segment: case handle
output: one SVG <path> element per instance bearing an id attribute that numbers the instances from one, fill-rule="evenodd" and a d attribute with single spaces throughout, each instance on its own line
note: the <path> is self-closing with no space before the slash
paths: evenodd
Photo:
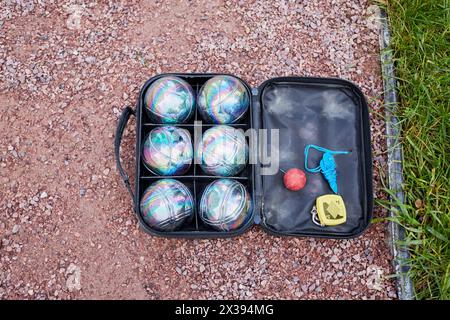
<path id="1" fill-rule="evenodd" d="M 135 115 L 135 111 L 131 107 L 127 106 L 122 112 L 121 116 L 120 116 L 116 131 L 115 138 L 115 150 L 116 166 L 127 189 L 132 198 L 134 204 L 135 198 L 134 200 L 134 195 L 130 183 L 129 178 L 122 166 L 120 160 L 120 147 L 124 130 L 126 126 L 131 115 Z"/>

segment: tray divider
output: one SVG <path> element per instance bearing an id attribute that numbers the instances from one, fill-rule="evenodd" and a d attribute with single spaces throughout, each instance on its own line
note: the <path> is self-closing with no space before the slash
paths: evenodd
<path id="1" fill-rule="evenodd" d="M 247 176 L 231 176 L 227 177 L 223 176 L 205 175 L 199 175 L 195 177 L 195 178 L 199 180 L 210 180 L 227 179 L 232 179 L 240 181 L 244 181 L 249 180 L 249 177 Z"/>
<path id="2" fill-rule="evenodd" d="M 199 94 L 200 88 L 200 86 L 197 82 L 195 85 L 195 97 L 196 101 L 194 106 L 195 110 L 194 111 L 194 116 L 195 114 L 194 119 L 195 121 L 199 120 L 198 117 L 199 119 L 197 108 L 197 99 Z"/>
<path id="3" fill-rule="evenodd" d="M 194 178 L 194 179 L 197 178 L 197 165 L 195 163 L 195 150 L 194 150 L 193 165 L 192 163 L 194 170 L 194 174 L 193 172 Z"/>
<path id="4" fill-rule="evenodd" d="M 196 183 L 196 179 L 194 176 L 193 184 L 193 188 L 194 208 L 194 215 L 196 230 L 199 231 L 198 213 L 198 207 L 197 196 L 197 192 L 196 187 L 197 189 Z"/>
<path id="5" fill-rule="evenodd" d="M 199 218 L 197 192 L 198 185 L 197 184 L 198 170 L 197 166 L 195 162 L 196 152 L 196 146 L 194 138 L 195 126 L 195 122 L 199 120 L 199 116 L 197 106 L 197 99 L 199 94 L 200 86 L 197 81 L 193 87 L 195 93 L 194 95 L 196 101 L 194 107 L 194 123 L 192 123 L 192 137 L 191 137 L 193 145 L 193 158 L 192 162 L 193 168 L 193 183 L 194 213 L 195 225 L 196 231 L 199 231 Z"/>

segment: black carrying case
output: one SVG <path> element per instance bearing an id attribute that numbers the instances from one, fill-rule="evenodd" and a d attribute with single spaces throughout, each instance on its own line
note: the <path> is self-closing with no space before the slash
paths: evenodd
<path id="1" fill-rule="evenodd" d="M 202 85 L 209 79 L 219 74 L 163 74 L 152 77 L 141 88 L 135 112 L 131 107 L 125 108 L 119 120 L 115 138 L 115 151 L 117 167 L 133 199 L 135 212 L 142 228 L 149 234 L 166 237 L 203 238 L 239 236 L 255 224 L 259 225 L 266 231 L 275 235 L 304 236 L 336 238 L 350 238 L 360 235 L 370 223 L 372 215 L 373 198 L 372 189 L 372 166 L 368 107 L 363 94 L 357 86 L 346 80 L 334 78 L 296 77 L 271 78 L 257 88 L 252 88 L 241 79 L 247 89 L 251 99 L 249 110 L 239 123 L 229 125 L 244 130 L 250 129 L 279 129 L 279 168 L 286 170 L 295 167 L 304 170 L 304 149 L 307 144 L 314 144 L 333 150 L 352 150 L 349 155 L 335 156 L 338 175 L 339 194 L 343 197 L 347 212 L 347 221 L 343 225 L 320 227 L 312 222 L 311 211 L 317 197 L 332 192 L 321 173 L 307 173 L 307 183 L 303 190 L 295 192 L 287 190 L 283 184 L 283 174 L 279 169 L 276 175 L 261 175 L 261 163 L 249 164 L 237 177 L 228 177 L 239 181 L 245 185 L 251 194 L 253 204 L 252 218 L 237 230 L 226 232 L 214 230 L 202 223 L 197 214 L 179 230 L 168 232 L 155 231 L 145 223 L 140 213 L 139 203 L 144 190 L 154 181 L 164 178 L 174 178 L 185 184 L 191 190 L 197 208 L 204 188 L 212 181 L 221 177 L 206 175 L 197 164 L 192 164 L 189 172 L 181 176 L 156 176 L 146 168 L 141 157 L 142 143 L 147 133 L 152 129 L 162 125 L 150 122 L 145 110 L 143 98 L 148 87 L 158 78 L 169 75 L 177 76 L 187 81 L 192 87 L 197 95 Z M 136 115 L 136 161 L 135 184 L 133 192 L 127 175 L 121 166 L 119 153 L 123 132 L 131 115 Z M 196 109 L 194 118 L 188 123 L 175 125 L 189 130 L 193 138 L 194 121 L 202 120 Z M 309 162 L 311 166 L 316 166 L 320 160 L 322 153 L 310 151 Z M 201 123 L 203 132 L 216 124 Z"/>

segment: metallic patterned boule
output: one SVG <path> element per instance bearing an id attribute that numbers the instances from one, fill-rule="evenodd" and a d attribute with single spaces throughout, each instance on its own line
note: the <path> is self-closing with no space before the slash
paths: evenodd
<path id="1" fill-rule="evenodd" d="M 205 131 L 201 141 L 196 149 L 196 159 L 205 173 L 220 176 L 232 176 L 237 174 L 245 168 L 247 162 L 249 150 L 247 142 L 242 131 L 226 125 L 220 125 L 211 128 Z"/>
<path id="2" fill-rule="evenodd" d="M 237 229 L 246 223 L 251 216 L 252 207 L 252 203 L 250 195 L 244 185 L 237 181 L 232 179 L 220 179 L 213 182 L 207 186 L 201 198 L 199 210 L 199 214 L 202 221 L 207 225 L 212 227 L 217 230 L 224 231 L 229 231 Z"/>
<path id="3" fill-rule="evenodd" d="M 142 153 L 143 160 L 149 170 L 158 175 L 180 175 L 186 173 L 189 169 L 191 165 L 193 157 L 193 148 L 190 134 L 188 130 L 172 126 L 163 126 L 152 129 L 144 141 Z"/>
<path id="4" fill-rule="evenodd" d="M 219 75 L 208 80 L 201 88 L 199 94 L 197 101 L 197 107 L 200 114 L 205 121 L 209 123 L 227 124 L 234 123 L 241 119 L 248 109 L 250 101 L 248 92 L 246 88 L 240 80 L 234 77 L 226 75 Z"/>
<path id="5" fill-rule="evenodd" d="M 195 100 L 193 91 L 190 85 L 185 81 L 180 78 L 173 76 L 165 76 L 153 82 L 147 90 L 144 97 L 145 108 L 152 122 L 159 123 L 169 124 L 182 123 L 188 121 L 193 113 L 194 109 Z"/>
<path id="6" fill-rule="evenodd" d="M 153 183 L 145 190 L 140 203 L 140 210 L 143 220 L 151 227 L 160 231 L 172 231 L 178 228 L 187 220 L 193 217 L 194 213 L 194 203 L 192 195 L 190 191 L 185 185 L 178 181 L 173 179 L 162 179 Z"/>

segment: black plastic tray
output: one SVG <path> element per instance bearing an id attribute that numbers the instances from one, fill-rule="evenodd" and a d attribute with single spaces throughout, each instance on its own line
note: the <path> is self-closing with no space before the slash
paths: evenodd
<path id="1" fill-rule="evenodd" d="M 203 238 L 214 237 L 228 237 L 240 235 L 254 224 L 259 224 L 265 231 L 277 235 L 306 236 L 340 238 L 349 238 L 361 234 L 370 223 L 372 212 L 372 168 L 369 119 L 367 104 L 363 95 L 357 86 L 346 80 L 331 78 L 292 77 L 274 78 L 266 81 L 258 88 L 251 89 L 249 85 L 241 79 L 247 89 L 251 99 L 249 111 L 241 121 L 230 126 L 243 129 L 278 129 L 280 138 L 280 168 L 286 170 L 292 167 L 303 169 L 304 156 L 303 151 L 306 144 L 316 144 L 333 150 L 351 150 L 352 154 L 335 157 L 338 173 L 339 193 L 343 196 L 347 211 L 347 220 L 345 224 L 333 227 L 319 227 L 312 222 L 310 212 L 317 196 L 333 193 L 320 173 L 313 174 L 307 173 L 308 182 L 305 188 L 297 192 L 289 191 L 283 187 L 281 171 L 271 176 L 261 176 L 261 164 L 249 165 L 237 177 L 228 177 L 238 180 L 246 186 L 251 195 L 254 205 L 251 219 L 238 230 L 226 232 L 214 230 L 203 224 L 196 212 L 193 219 L 177 231 L 163 232 L 151 228 L 143 221 L 139 207 L 140 199 L 145 189 L 153 182 L 162 178 L 174 178 L 185 184 L 191 191 L 197 206 L 204 188 L 211 182 L 222 177 L 205 175 L 198 165 L 193 165 L 187 174 L 180 176 L 157 176 L 147 169 L 141 158 L 142 142 L 148 132 L 161 124 L 152 123 L 145 112 L 143 98 L 147 89 L 153 81 L 168 74 L 162 74 L 151 78 L 143 86 L 140 92 L 135 113 L 129 106 L 124 110 L 117 128 L 115 146 L 117 166 L 133 198 L 135 212 L 143 229 L 150 234 L 167 237 Z M 119 151 L 122 134 L 130 115 L 136 113 L 136 181 L 133 194 L 126 175 L 120 164 Z M 180 77 L 189 83 L 197 94 L 202 85 L 209 79 L 218 74 L 170 74 Z M 194 122 L 201 119 L 195 110 L 195 115 L 189 123 L 175 125 L 189 130 L 193 138 Z M 310 156 L 310 163 L 319 162 L 319 155 L 313 152 Z M 202 131 L 215 125 L 202 123 Z"/>

